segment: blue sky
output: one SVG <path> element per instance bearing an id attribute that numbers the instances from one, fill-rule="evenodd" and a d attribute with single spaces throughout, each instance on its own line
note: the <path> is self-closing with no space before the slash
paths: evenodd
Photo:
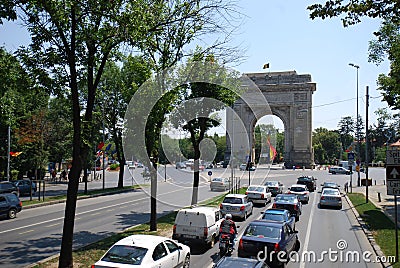
<path id="1" fill-rule="evenodd" d="M 372 33 L 379 29 L 380 21 L 365 18 L 362 23 L 344 29 L 339 18 L 323 20 L 319 19 L 312 21 L 306 8 L 317 1 L 287 0 L 239 0 L 240 12 L 246 15 L 245 20 L 234 37 L 234 42 L 246 48 L 246 60 L 240 65 L 235 68 L 242 72 L 263 72 L 262 64 L 270 62 L 270 72 L 295 70 L 299 74 L 311 74 L 313 82 L 317 83 L 317 89 L 313 97 L 313 128 L 324 127 L 330 129 L 336 129 L 339 121 L 343 116 L 356 116 L 356 69 L 347 65 L 351 62 L 360 66 L 359 73 L 359 112 L 365 121 L 365 88 L 368 84 L 370 91 L 370 110 L 369 114 L 370 124 L 374 122 L 376 118 L 373 112 L 378 108 L 387 107 L 386 103 L 381 101 L 380 94 L 376 89 L 376 77 L 381 73 L 387 74 L 389 70 L 389 63 L 385 62 L 379 66 L 368 62 L 368 42 L 374 38 Z M 28 33 L 15 23 L 4 22 L 4 26 L 0 26 L 0 44 L 6 47 L 9 51 L 13 51 L 20 45 L 26 45 L 29 41 Z"/>

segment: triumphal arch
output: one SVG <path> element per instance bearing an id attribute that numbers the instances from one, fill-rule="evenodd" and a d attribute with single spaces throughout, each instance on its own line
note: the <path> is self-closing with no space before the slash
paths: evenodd
<path id="1" fill-rule="evenodd" d="M 227 109 L 227 149 L 225 155 L 225 163 L 236 158 L 238 163 L 243 163 L 249 159 L 254 159 L 255 149 L 254 129 L 257 122 L 260 118 L 268 114 L 277 116 L 282 120 L 284 127 L 284 149 L 283 156 L 285 165 L 287 168 L 295 166 L 310 168 L 314 163 L 312 143 L 312 96 L 316 88 L 316 83 L 312 82 L 310 74 L 299 74 L 295 71 L 287 71 L 285 72 L 249 73 L 245 74 L 253 87 L 248 90 L 236 101 L 231 109 Z M 256 94 L 262 94 L 265 99 L 261 101 L 262 98 Z"/>

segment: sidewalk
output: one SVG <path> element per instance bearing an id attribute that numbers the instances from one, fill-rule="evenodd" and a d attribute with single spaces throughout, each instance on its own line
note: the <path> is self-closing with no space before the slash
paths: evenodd
<path id="1" fill-rule="evenodd" d="M 381 182 L 377 182 L 376 186 L 373 181 L 373 185 L 368 187 L 368 200 L 372 202 L 375 206 L 379 208 L 394 222 L 395 222 L 394 196 L 387 195 L 387 190 L 386 185 L 384 185 L 382 179 Z M 366 191 L 366 187 L 362 186 L 358 187 L 353 187 L 353 193 L 361 193 L 365 195 Z M 400 228 L 400 199 L 397 195 L 398 210 L 397 212 L 398 216 L 397 220 L 398 220 L 397 224 Z M 379 197 L 378 192 L 380 195 L 380 201 Z"/>

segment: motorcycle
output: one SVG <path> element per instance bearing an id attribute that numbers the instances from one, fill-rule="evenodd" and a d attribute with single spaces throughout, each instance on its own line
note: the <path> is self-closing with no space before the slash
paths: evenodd
<path id="1" fill-rule="evenodd" d="M 228 234 L 221 234 L 219 242 L 219 255 L 220 257 L 232 255 L 231 254 L 233 250 L 233 246 L 231 244 L 230 235 Z"/>

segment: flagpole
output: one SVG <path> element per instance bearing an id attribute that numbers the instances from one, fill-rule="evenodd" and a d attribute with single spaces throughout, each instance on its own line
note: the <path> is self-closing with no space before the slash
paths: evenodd
<path id="1" fill-rule="evenodd" d="M 11 140 L 10 125 L 8 125 L 8 145 L 7 162 L 7 181 L 10 181 L 10 160 Z"/>

